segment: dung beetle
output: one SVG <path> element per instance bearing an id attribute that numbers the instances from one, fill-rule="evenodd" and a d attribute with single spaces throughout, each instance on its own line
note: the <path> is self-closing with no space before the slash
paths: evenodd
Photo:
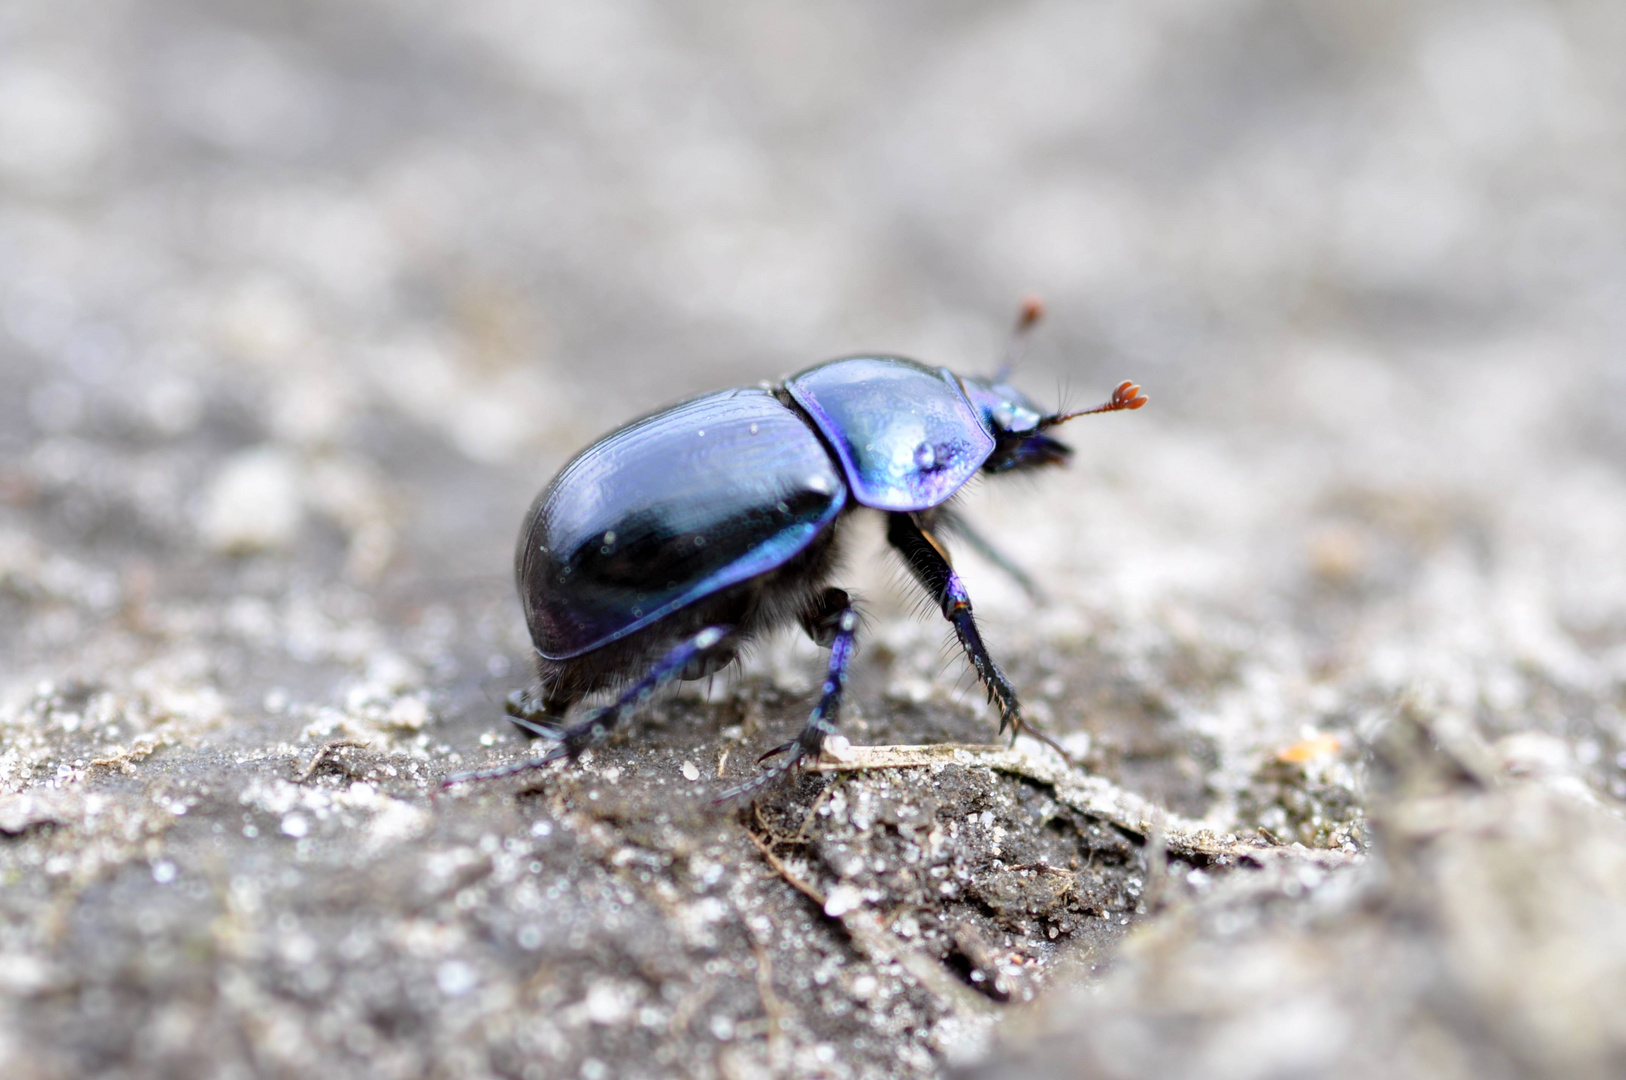
<path id="1" fill-rule="evenodd" d="M 965 587 L 953 569 L 942 536 L 953 532 L 1032 586 L 954 511 L 952 500 L 974 475 L 1016 473 L 1066 461 L 1072 451 L 1045 432 L 1082 414 L 1138 409 L 1148 400 L 1126 380 L 1097 408 L 1068 412 L 1045 411 L 1007 382 L 1012 355 L 1042 309 L 1032 300 L 1023 307 L 1005 364 L 994 377 L 961 376 L 899 356 L 867 355 L 832 360 L 804 370 L 780 384 L 711 392 L 650 414 L 606 435 L 573 457 L 532 503 L 520 534 L 515 557 L 517 584 L 535 651 L 539 691 L 510 696 L 507 712 L 515 724 L 556 744 L 541 757 L 513 765 L 450 776 L 445 784 L 513 775 L 596 745 L 669 681 L 702 679 L 731 663 L 751 640 L 794 621 L 830 652 L 821 694 L 799 736 L 761 756 L 783 760 L 718 799 L 754 792 L 804 761 L 816 759 L 836 724 L 860 620 L 847 592 L 828 583 L 836 568 L 843 523 L 861 507 L 885 514 L 888 542 L 951 624 L 973 668 L 1002 713 L 1000 731 L 1025 727 L 1016 693 L 982 641 Z M 585 695 L 620 689 L 619 698 L 566 727 L 564 716 Z"/>

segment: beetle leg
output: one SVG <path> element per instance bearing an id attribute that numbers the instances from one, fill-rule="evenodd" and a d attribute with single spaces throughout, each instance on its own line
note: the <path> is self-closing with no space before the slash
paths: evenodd
<path id="1" fill-rule="evenodd" d="M 936 514 L 937 521 L 941 524 L 944 530 L 962 539 L 983 558 L 1001 570 L 1009 577 L 1036 603 L 1044 602 L 1046 597 L 1031 577 L 1013 560 L 995 546 L 960 513 L 946 509 L 939 509 Z"/>
<path id="2" fill-rule="evenodd" d="M 826 609 L 837 602 L 841 605 L 828 620 L 832 626 L 827 674 L 821 690 L 821 696 L 797 738 L 763 754 L 758 762 L 783 754 L 785 759 L 752 779 L 720 794 L 715 801 L 724 802 L 757 791 L 783 776 L 803 760 L 817 761 L 827 736 L 835 733 L 842 698 L 854 649 L 859 618 L 844 591 L 831 588 L 820 597 L 820 607 Z M 811 635 L 825 620 L 816 616 L 803 620 Z"/>
<path id="3" fill-rule="evenodd" d="M 442 781 L 443 788 L 467 781 L 495 779 L 539 768 L 563 757 L 575 758 L 590 747 L 603 743 L 618 725 L 646 702 L 659 689 L 680 676 L 690 662 L 724 642 L 733 631 L 732 627 L 710 626 L 674 648 L 611 705 L 595 709 L 579 722 L 563 729 L 544 729 L 547 737 L 557 740 L 556 745 L 540 757 L 526 761 L 490 769 L 452 774 Z"/>
<path id="4" fill-rule="evenodd" d="M 708 679 L 735 661 L 737 654 L 732 648 L 720 647 L 693 655 L 678 673 L 677 678 L 686 681 L 696 681 L 703 678 Z"/>
<path id="5" fill-rule="evenodd" d="M 831 647 L 840 629 L 840 623 L 844 614 L 852 608 L 849 594 L 842 589 L 831 587 L 825 589 L 800 617 L 800 624 L 812 641 L 823 647 Z"/>
<path id="6" fill-rule="evenodd" d="M 551 694 L 534 695 L 522 690 L 516 690 L 508 695 L 505 704 L 505 712 L 511 722 L 524 731 L 528 738 L 558 739 L 560 735 L 560 722 L 579 696 Z"/>
<path id="7" fill-rule="evenodd" d="M 939 604 L 945 617 L 951 624 L 976 673 L 1001 711 L 1000 734 L 1010 725 L 1015 736 L 1025 725 L 1014 689 L 987 651 L 973 616 L 971 602 L 962 582 L 953 570 L 945 551 L 935 538 L 922 528 L 912 513 L 890 513 L 888 517 L 888 542 L 902 555 L 909 570 Z"/>

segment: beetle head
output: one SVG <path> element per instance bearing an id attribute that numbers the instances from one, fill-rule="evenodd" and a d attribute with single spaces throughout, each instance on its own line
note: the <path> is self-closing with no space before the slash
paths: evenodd
<path id="1" fill-rule="evenodd" d="M 1046 412 L 1025 395 L 997 377 L 961 376 L 960 381 L 969 400 L 996 440 L 995 448 L 982 467 L 984 472 L 999 473 L 1065 462 L 1072 453 L 1071 447 L 1045 434 L 1046 430 L 1079 416 L 1141 408 L 1148 400 L 1131 380 L 1121 383 L 1108 401 L 1094 408 L 1069 412 Z"/>

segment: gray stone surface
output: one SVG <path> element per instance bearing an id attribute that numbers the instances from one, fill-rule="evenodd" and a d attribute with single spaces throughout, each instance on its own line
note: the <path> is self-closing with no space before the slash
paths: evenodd
<path id="1" fill-rule="evenodd" d="M 728 5 L 18 0 L 0 8 L 0 1065 L 5 1076 L 510 1076 L 1617 1076 L 1622 1065 L 1626 650 L 1626 21 L 1615 2 L 1315 2 Z M 445 774 L 532 753 L 501 718 L 502 697 L 526 681 L 527 642 L 507 571 L 528 499 L 576 447 L 628 418 L 699 390 L 774 378 L 831 355 L 883 348 L 973 371 L 992 366 L 1017 298 L 1032 290 L 1050 305 L 1018 378 L 1036 397 L 1086 404 L 1132 376 L 1152 406 L 1070 426 L 1075 466 L 1032 483 L 977 485 L 966 507 L 1047 589 L 1040 606 L 971 552 L 960 563 L 997 656 L 1080 770 L 1042 750 L 862 750 L 994 742 L 994 723 L 935 617 L 923 617 L 872 523 L 856 527 L 844 575 L 867 609 L 845 757 L 741 808 L 709 799 L 803 721 L 821 658 L 805 640 L 768 641 L 734 674 L 659 700 L 624 739 L 528 778 L 436 794 Z"/>

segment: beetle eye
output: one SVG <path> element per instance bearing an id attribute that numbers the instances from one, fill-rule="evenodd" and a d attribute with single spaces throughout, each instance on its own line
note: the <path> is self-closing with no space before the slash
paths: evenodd
<path id="1" fill-rule="evenodd" d="M 1007 434 L 1026 434 L 1037 430 L 1042 418 L 1038 412 L 1012 403 L 1006 403 L 992 412 L 992 418 L 999 430 Z"/>

